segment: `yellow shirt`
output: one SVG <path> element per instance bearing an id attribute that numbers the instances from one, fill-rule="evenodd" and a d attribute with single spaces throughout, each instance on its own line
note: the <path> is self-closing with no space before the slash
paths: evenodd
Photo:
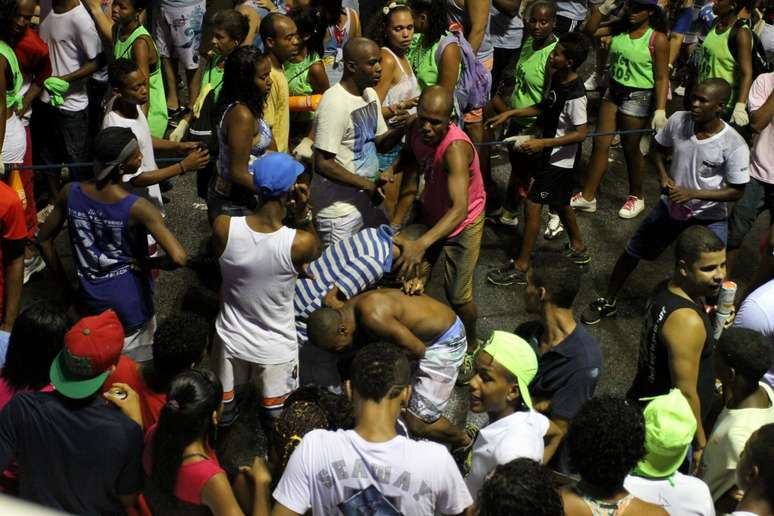
<path id="1" fill-rule="evenodd" d="M 282 67 L 277 68 L 272 65 L 270 77 L 271 77 L 272 84 L 265 108 L 264 115 L 264 119 L 271 128 L 273 137 L 276 143 L 278 152 L 288 152 L 288 144 L 290 120 L 288 100 L 289 98 L 289 90 L 287 80 Z"/>

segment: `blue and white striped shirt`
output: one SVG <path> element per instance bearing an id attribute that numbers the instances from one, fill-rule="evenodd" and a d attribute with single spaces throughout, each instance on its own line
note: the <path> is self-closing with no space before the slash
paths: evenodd
<path id="1" fill-rule="evenodd" d="M 349 299 L 375 285 L 385 273 L 391 271 L 393 259 L 392 247 L 394 232 L 387 224 L 376 228 L 368 228 L 357 233 L 348 239 L 342 240 L 327 248 L 318 259 L 309 264 L 307 271 L 315 279 L 301 278 L 296 281 L 294 304 L 297 336 L 300 346 L 307 342 L 306 322 L 309 315 L 322 306 L 324 296 L 335 285 Z"/>

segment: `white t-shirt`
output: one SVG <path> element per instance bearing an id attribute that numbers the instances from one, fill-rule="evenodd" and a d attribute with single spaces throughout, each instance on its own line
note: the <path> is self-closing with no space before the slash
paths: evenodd
<path id="1" fill-rule="evenodd" d="M 754 145 L 750 167 L 750 176 L 768 184 L 774 183 L 774 120 L 770 120 L 760 133 Z M 774 72 L 759 75 L 754 81 L 749 91 L 748 98 L 748 107 L 751 112 L 760 109 L 774 90 Z"/>
<path id="2" fill-rule="evenodd" d="M 709 489 L 703 481 L 695 477 L 685 475 L 676 471 L 670 479 L 652 479 L 631 475 L 627 476 L 624 482 L 624 488 L 636 497 L 648 502 L 661 506 L 672 516 L 715 516 L 716 512 Z"/>
<path id="3" fill-rule="evenodd" d="M 381 112 L 381 104 L 375 91 L 371 88 L 365 89 L 362 97 L 350 94 L 340 83 L 331 87 L 324 93 L 316 112 L 314 138 L 314 148 L 335 154 L 337 163 L 353 174 L 370 179 L 375 179 L 379 173 L 379 168 L 375 138 L 388 130 Z M 353 212 L 363 199 L 368 200 L 368 196 L 362 191 L 350 186 L 328 180 L 319 174 L 314 174 L 312 186 L 312 204 L 318 210 L 317 216 L 327 218 L 341 217 Z"/>
<path id="4" fill-rule="evenodd" d="M 718 499 L 736 484 L 735 473 L 740 456 L 751 434 L 766 424 L 774 422 L 774 392 L 771 387 L 762 382 L 758 384 L 765 389 L 769 397 L 770 407 L 762 409 L 733 409 L 723 408 L 718 418 L 714 429 L 709 438 L 702 457 L 701 472 L 701 478 L 708 484 L 714 500 Z"/>
<path id="5" fill-rule="evenodd" d="M 669 173 L 676 185 L 692 189 L 709 190 L 718 190 L 730 184 L 740 185 L 749 182 L 749 148 L 743 138 L 730 126 L 724 122 L 723 129 L 709 138 L 698 141 L 694 133 L 694 124 L 688 111 L 679 111 L 670 116 L 666 125 L 655 137 L 656 141 L 663 146 L 673 148 L 672 162 Z M 691 211 L 693 217 L 706 220 L 723 220 L 727 218 L 727 203 L 693 199 L 682 205 Z M 669 207 L 671 203 L 664 195 L 664 200 Z"/>
<path id="6" fill-rule="evenodd" d="M 471 470 L 464 480 L 472 496 L 476 497 L 486 478 L 496 466 L 507 463 L 517 458 L 529 458 L 538 462 L 542 462 L 544 450 L 544 437 L 549 425 L 549 420 L 543 415 L 534 410 L 518 412 L 494 422 L 481 429 L 472 449 Z"/>
<path id="7" fill-rule="evenodd" d="M 336 431 L 314 430 L 306 435 L 293 453 L 273 495 L 275 500 L 296 513 L 303 514 L 311 507 L 314 516 L 332 516 L 345 514 L 339 507 L 342 503 L 354 510 L 356 504 L 353 498 L 371 486 L 376 488 L 376 495 L 405 515 L 418 516 L 440 514 L 458 514 L 474 503 L 450 454 L 442 445 L 425 441 L 415 441 L 399 435 L 384 443 L 367 442 L 353 430 L 340 430 Z"/>
<path id="8" fill-rule="evenodd" d="M 137 139 L 143 156 L 141 166 L 135 174 L 126 174 L 122 176 L 122 180 L 128 190 L 149 200 L 164 214 L 164 207 L 160 188 L 158 184 L 142 187 L 136 187 L 131 184 L 131 180 L 144 172 L 157 170 L 152 142 L 152 138 L 146 116 L 141 109 L 137 109 L 138 117 L 134 119 L 126 118 L 112 110 L 114 99 L 110 99 L 106 106 L 106 113 L 103 119 L 102 128 L 113 127 L 122 127 L 131 129 Z"/>
<path id="9" fill-rule="evenodd" d="M 52 76 L 60 77 L 71 73 L 79 69 L 87 62 L 95 58 L 102 50 L 102 44 L 94 22 L 83 5 L 79 2 L 76 7 L 64 13 L 58 14 L 52 10 L 40 25 L 39 36 L 48 45 L 52 71 Z M 66 111 L 80 111 L 86 109 L 88 105 L 88 98 L 86 88 L 87 77 L 71 83 L 69 90 L 64 96 L 64 104 L 59 108 Z M 47 103 L 51 100 L 48 92 L 44 89 L 41 95 L 41 100 Z"/>
<path id="10" fill-rule="evenodd" d="M 559 116 L 558 122 L 554 138 L 560 138 L 570 132 L 574 132 L 576 127 L 587 123 L 587 98 L 585 95 L 581 97 L 565 100 L 563 108 Z M 571 169 L 574 167 L 578 149 L 579 143 L 552 148 L 549 160 L 549 164 L 556 167 Z"/>
<path id="11" fill-rule="evenodd" d="M 762 334 L 769 339 L 769 343 L 774 350 L 774 279 L 759 287 L 746 297 L 737 314 L 734 325 L 743 328 L 752 330 Z M 770 386 L 774 387 L 774 364 L 771 369 L 765 374 L 764 379 Z"/>
<path id="12" fill-rule="evenodd" d="M 580 22 L 586 18 L 589 4 L 601 4 L 604 0 L 559 0 L 556 2 L 557 12 L 557 16 L 561 16 L 573 20 Z"/>

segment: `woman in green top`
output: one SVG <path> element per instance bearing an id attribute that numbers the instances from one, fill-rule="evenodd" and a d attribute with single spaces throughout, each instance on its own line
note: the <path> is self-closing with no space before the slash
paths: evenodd
<path id="1" fill-rule="evenodd" d="M 413 12 L 414 29 L 415 33 L 408 51 L 407 56 L 421 89 L 437 84 L 445 88 L 453 95 L 460 71 L 461 57 L 459 46 L 455 43 L 449 43 L 443 50 L 438 61 L 436 55 L 439 44 L 447 33 L 449 23 L 446 16 L 447 8 L 445 0 L 410 0 L 409 4 Z"/>
<path id="2" fill-rule="evenodd" d="M 601 103 L 596 131 L 608 133 L 618 130 L 636 130 L 645 128 L 651 113 L 653 113 L 652 128 L 658 131 L 665 126 L 667 120 L 665 111 L 669 84 L 668 77 L 669 46 L 666 34 L 667 30 L 666 15 L 654 0 L 629 0 L 619 18 L 608 25 L 598 29 L 595 23 L 588 25 L 585 30 L 593 36 L 612 36 L 609 53 L 610 73 L 610 83 Z M 640 147 L 641 134 L 634 133 L 621 136 L 629 180 L 629 196 L 618 213 L 619 217 L 627 219 L 634 218 L 644 210 L 643 187 L 644 160 Z M 596 212 L 596 191 L 608 167 L 608 158 L 612 135 L 594 137 L 587 179 L 582 191 L 573 196 L 571 204 L 575 209 L 588 212 Z"/>
<path id="3" fill-rule="evenodd" d="M 752 38 L 749 26 L 738 18 L 739 13 L 748 5 L 743 0 L 716 0 L 713 6 L 713 13 L 717 16 L 702 45 L 696 84 L 710 78 L 722 78 L 732 86 L 732 94 L 727 106 L 731 123 L 740 127 L 748 125 L 749 119 L 746 108 L 748 94 L 753 80 L 752 59 Z M 729 39 L 735 31 L 733 42 Z M 740 28 L 734 31 L 735 25 Z"/>
<path id="4" fill-rule="evenodd" d="M 531 5 L 525 18 L 528 36 L 521 48 L 518 60 L 512 75 L 504 79 L 486 109 L 487 118 L 485 139 L 490 140 L 494 139 L 492 128 L 502 124 L 512 122 L 506 130 L 508 137 L 531 129 L 540 111 L 540 105 L 550 80 L 549 65 L 549 58 L 558 41 L 553 32 L 556 19 L 556 8 L 554 2 L 538 1 Z M 526 195 L 532 171 L 540 165 L 541 154 L 528 154 L 509 150 L 511 169 L 506 195 L 502 203 L 502 210 L 490 211 L 490 216 L 498 217 L 501 224 L 514 227 L 518 225 L 516 213 L 520 200 Z M 482 168 L 488 189 L 488 193 L 494 201 L 489 202 L 490 208 L 496 204 L 496 189 L 491 177 L 491 171 L 488 147 L 480 150 L 482 157 Z"/>
<path id="5" fill-rule="evenodd" d="M 299 35 L 303 43 L 296 55 L 284 63 L 285 76 L 288 82 L 289 96 L 306 96 L 324 93 L 329 87 L 329 80 L 321 57 L 322 53 L 322 38 L 315 38 L 315 30 L 319 24 L 314 7 L 307 6 L 292 11 L 290 16 L 296 24 Z M 310 135 L 314 111 L 291 112 L 291 140 L 295 143 L 305 136 Z"/>
<path id="6" fill-rule="evenodd" d="M 112 59 L 126 58 L 134 61 L 149 80 L 149 100 L 141 108 L 147 117 L 152 136 L 164 139 L 168 124 L 168 116 L 164 86 L 160 65 L 161 61 L 153 39 L 141 21 L 149 4 L 148 0 L 113 0 L 111 10 L 112 21 L 107 19 L 98 2 L 89 2 L 89 6 L 96 21 L 96 25 L 104 39 L 113 45 Z"/>
<path id="7" fill-rule="evenodd" d="M 200 56 L 199 65 L 193 76 L 191 83 L 193 87 L 189 93 L 189 111 L 179 122 L 177 127 L 170 135 L 170 141 L 180 141 L 184 138 L 193 120 L 200 117 L 205 99 L 212 93 L 211 106 L 217 102 L 223 82 L 224 67 L 226 59 L 231 53 L 245 43 L 249 32 L 249 23 L 247 17 L 235 10 L 229 9 L 218 12 L 212 19 L 213 29 L 211 44 L 211 50 L 207 56 Z"/>

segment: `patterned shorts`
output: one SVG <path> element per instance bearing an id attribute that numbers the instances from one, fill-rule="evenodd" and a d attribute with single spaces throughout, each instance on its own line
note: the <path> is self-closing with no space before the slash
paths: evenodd
<path id="1" fill-rule="evenodd" d="M 426 423 L 432 423 L 439 419 L 447 405 L 456 381 L 459 368 L 463 361 L 467 346 L 467 341 L 464 327 L 460 319 L 456 318 L 454 324 L 440 337 L 428 345 L 424 358 L 419 361 L 419 367 L 414 377 L 413 390 L 408 408 L 409 412 Z"/>

